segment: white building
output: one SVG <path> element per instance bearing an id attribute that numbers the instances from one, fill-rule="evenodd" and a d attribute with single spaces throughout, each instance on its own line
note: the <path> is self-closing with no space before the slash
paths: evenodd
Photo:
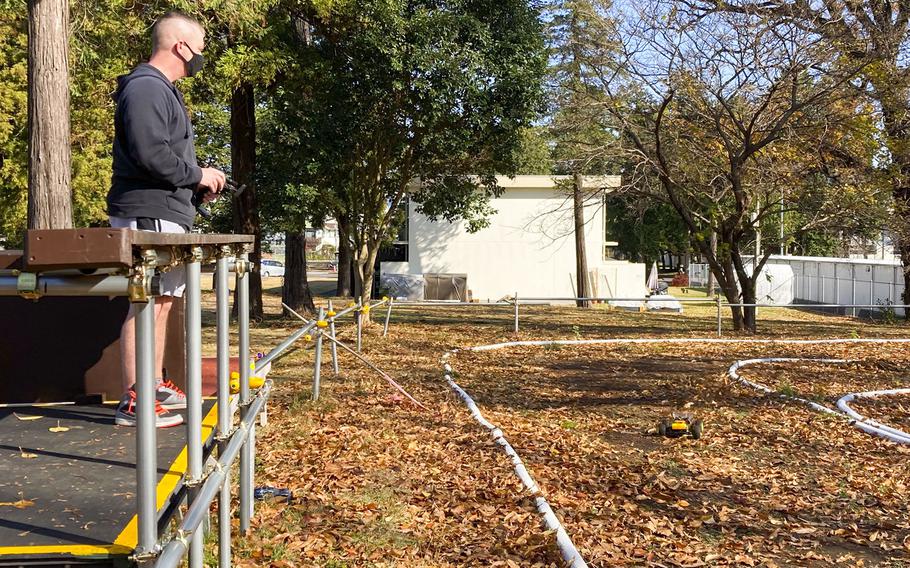
<path id="1" fill-rule="evenodd" d="M 453 295 L 442 292 L 442 280 L 458 280 L 457 288 L 466 287 L 466 293 L 456 294 L 479 301 L 496 300 L 518 293 L 520 298 L 575 297 L 576 265 L 571 194 L 564 187 L 557 187 L 557 181 L 571 183 L 571 176 L 518 176 L 513 178 L 500 177 L 497 182 L 505 191 L 490 203 L 496 212 L 489 220 L 489 226 L 473 234 L 468 233 L 463 222 L 432 221 L 417 212 L 414 202 L 409 205 L 406 243 L 400 243 L 407 252 L 405 261 L 381 263 L 381 281 L 389 281 L 389 275 L 408 275 L 399 278 L 425 281 L 425 299 L 450 299 Z M 638 298 L 645 294 L 645 265 L 609 258 L 611 247 L 617 245 L 608 240 L 602 193 L 592 197 L 585 205 L 586 255 L 592 292 L 599 297 Z M 584 188 L 604 187 L 607 191 L 621 182 L 618 176 L 585 177 Z"/>

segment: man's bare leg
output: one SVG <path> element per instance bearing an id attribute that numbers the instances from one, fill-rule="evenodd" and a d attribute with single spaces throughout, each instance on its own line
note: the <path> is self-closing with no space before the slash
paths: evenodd
<path id="1" fill-rule="evenodd" d="M 136 377 L 135 360 L 135 310 L 132 303 L 127 318 L 122 327 L 121 334 L 122 380 L 122 389 L 124 393 L 134 385 Z M 155 298 L 155 375 L 159 378 L 163 365 L 167 324 L 169 314 L 175 298 L 171 296 L 160 296 Z"/>
<path id="2" fill-rule="evenodd" d="M 164 358 L 167 334 L 167 328 L 169 316 L 172 307 L 175 300 L 174 296 L 160 296 L 156 298 L 156 320 L 155 325 L 156 347 L 156 368 L 156 377 L 160 378 L 164 365 Z"/>

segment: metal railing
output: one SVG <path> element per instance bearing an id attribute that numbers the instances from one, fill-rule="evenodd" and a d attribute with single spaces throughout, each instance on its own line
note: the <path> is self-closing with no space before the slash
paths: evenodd
<path id="1" fill-rule="evenodd" d="M 514 296 L 493 302 L 434 301 L 418 300 L 389 300 L 383 335 L 387 334 L 393 304 L 400 307 L 512 307 L 513 331 L 517 334 L 520 330 L 520 306 L 558 302 L 579 302 L 583 301 L 607 303 L 628 302 L 640 302 L 642 307 L 655 302 L 676 302 L 680 304 L 712 304 L 715 309 L 716 333 L 719 338 L 723 336 L 723 310 L 735 307 L 773 308 L 784 309 L 839 309 L 844 311 L 851 310 L 855 318 L 857 309 L 874 310 L 883 313 L 895 309 L 910 309 L 910 305 L 873 303 L 855 303 L 847 304 L 802 302 L 786 304 L 728 302 L 720 296 L 709 298 L 684 298 L 655 295 L 644 297 L 606 297 L 536 296 L 522 297 L 516 292 Z"/>
<path id="2" fill-rule="evenodd" d="M 239 455 L 239 512 L 241 533 L 249 531 L 253 505 L 255 424 L 258 415 L 265 407 L 271 388 L 269 380 L 253 397 L 250 389 L 249 290 L 249 263 L 246 243 L 197 246 L 189 238 L 186 244 L 140 246 L 128 275 L 81 275 L 74 271 L 61 271 L 50 274 L 4 271 L 0 276 L 0 296 L 16 295 L 35 300 L 45 296 L 124 296 L 129 298 L 135 315 L 136 385 L 136 496 L 137 542 L 131 560 L 141 567 L 176 568 L 188 552 L 190 568 L 201 568 L 203 564 L 202 520 L 206 517 L 216 496 L 219 501 L 218 554 L 220 568 L 230 568 L 231 492 L 230 467 Z M 157 460 L 155 338 L 155 304 L 159 291 L 154 274 L 157 268 L 180 265 L 186 268 L 185 312 L 186 382 L 187 411 L 186 422 L 187 469 L 184 479 L 188 503 L 187 512 L 175 536 L 168 538 L 159 533 L 157 503 L 158 467 Z M 216 440 L 219 460 L 209 472 L 203 470 L 204 442 L 202 431 L 201 263 L 216 262 L 217 409 Z M 230 315 L 228 274 L 235 273 L 238 306 L 239 364 L 239 425 L 235 427 L 230 394 Z M 274 359 L 294 341 L 290 338 L 269 353 L 268 360 Z"/>

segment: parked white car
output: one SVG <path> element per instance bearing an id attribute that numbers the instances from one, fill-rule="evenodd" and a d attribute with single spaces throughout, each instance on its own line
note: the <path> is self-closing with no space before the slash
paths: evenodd
<path id="1" fill-rule="evenodd" d="M 268 259 L 263 259 L 260 263 L 260 273 L 263 278 L 272 277 L 283 277 L 285 274 L 285 268 L 282 262 Z"/>

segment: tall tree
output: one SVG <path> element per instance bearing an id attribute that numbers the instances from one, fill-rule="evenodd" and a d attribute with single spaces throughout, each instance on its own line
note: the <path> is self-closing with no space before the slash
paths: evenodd
<path id="1" fill-rule="evenodd" d="M 756 282 L 769 255 L 780 245 L 770 238 L 754 262 L 749 255 L 757 227 L 778 215 L 783 187 L 789 188 L 783 206 L 803 211 L 806 222 L 794 232 L 862 220 L 863 210 L 876 201 L 875 187 L 852 183 L 849 163 L 838 148 L 849 144 L 865 125 L 845 85 L 851 74 L 833 66 L 831 46 L 795 25 L 771 29 L 758 17 L 721 13 L 697 20 L 653 3 L 624 27 L 622 75 L 609 68 L 599 71 L 612 124 L 621 132 L 618 146 L 624 154 L 626 189 L 664 201 L 676 211 L 731 304 L 756 303 Z M 735 329 L 755 330 L 755 308 L 731 306 Z M 863 161 L 868 165 L 875 157 L 865 137 Z M 717 251 L 710 246 L 710 233 L 717 233 Z"/>
<path id="2" fill-rule="evenodd" d="M 585 240 L 585 221 L 584 208 L 586 203 L 603 204 L 599 196 L 603 191 L 601 187 L 583 188 L 582 174 L 605 174 L 612 166 L 604 159 L 602 148 L 611 138 L 611 134 L 602 128 L 602 107 L 598 102 L 599 90 L 593 74 L 596 70 L 615 66 L 617 45 L 609 38 L 615 26 L 607 14 L 613 4 L 608 0 L 561 0 L 549 5 L 548 36 L 551 62 L 549 80 L 552 118 L 549 129 L 555 143 L 556 171 L 574 176 L 569 190 L 573 211 L 576 266 L 576 295 L 581 298 L 590 297 Z M 590 300 L 577 300 L 578 307 L 590 307 Z"/>
<path id="3" fill-rule="evenodd" d="M 254 235 L 255 239 L 250 259 L 256 269 L 250 275 L 250 311 L 253 318 L 263 317 L 262 282 L 258 268 L 261 260 L 262 231 L 255 174 L 257 164 L 256 95 L 257 89 L 267 87 L 273 83 L 279 71 L 287 62 L 283 54 L 284 45 L 279 41 L 277 30 L 285 18 L 285 6 L 278 0 L 247 0 L 243 2 L 225 2 L 215 12 L 200 7 L 194 15 L 205 22 L 209 33 L 208 50 L 215 61 L 197 84 L 193 83 L 194 100 L 214 102 L 230 109 L 230 175 L 237 183 L 246 185 L 246 189 L 233 203 L 231 214 L 232 231 Z M 229 164 L 218 164 L 223 169 Z"/>
<path id="4" fill-rule="evenodd" d="M 551 141 L 548 130 L 544 127 L 533 127 L 524 129 L 521 134 L 521 141 L 517 151 L 516 164 L 516 174 L 521 175 L 549 175 L 554 174 L 554 161 L 550 145 Z"/>
<path id="5" fill-rule="evenodd" d="M 719 11 L 759 17 L 778 26 L 788 27 L 795 24 L 807 30 L 837 51 L 837 61 L 850 70 L 855 70 L 860 80 L 854 85 L 874 101 L 880 110 L 883 139 L 888 151 L 877 162 L 890 179 L 894 208 L 893 228 L 897 236 L 904 277 L 903 304 L 910 304 L 910 110 L 910 68 L 906 55 L 910 42 L 910 3 L 873 0 L 841 2 L 817 2 L 782 0 L 686 0 L 680 5 L 695 12 L 697 17 Z"/>
<path id="6" fill-rule="evenodd" d="M 250 257 L 253 266 L 259 267 L 261 262 L 262 232 L 254 175 L 256 170 L 256 125 L 254 87 L 251 83 L 244 81 L 234 89 L 231 98 L 230 122 L 231 126 L 231 173 L 236 183 L 246 185 L 246 189 L 233 201 L 233 228 L 236 233 L 251 234 L 255 237 L 253 250 Z M 262 283 L 260 270 L 256 269 L 250 275 L 249 297 L 251 317 L 262 318 L 263 313 Z"/>
<path id="7" fill-rule="evenodd" d="M 370 298 L 375 263 L 382 242 L 389 237 L 399 204 L 408 196 L 430 219 L 465 220 L 475 230 L 483 225 L 490 197 L 500 192 L 494 175 L 514 173 L 521 133 L 542 110 L 542 82 L 546 61 L 539 12 L 525 0 L 436 2 L 428 0 L 371 0 L 357 3 L 337 3 L 326 11 L 320 2 L 307 2 L 305 19 L 313 25 L 313 44 L 299 56 L 309 63 L 306 96 L 300 99 L 310 123 L 301 133 L 313 162 L 308 171 L 312 184 L 326 191 L 336 220 L 350 219 L 356 281 L 364 302 Z"/>
<path id="8" fill-rule="evenodd" d="M 316 309 L 311 290 L 308 283 L 306 253 L 306 234 L 304 230 L 285 232 L 285 258 L 287 270 L 284 276 L 282 288 L 282 303 L 297 312 L 313 314 Z M 291 315 L 289 312 L 284 315 Z"/>
<path id="9" fill-rule="evenodd" d="M 348 218 L 348 214 L 340 208 L 336 208 L 334 213 L 338 224 L 339 237 L 337 282 L 336 291 L 336 295 L 343 297 L 352 296 L 354 291 L 353 284 L 353 250 L 351 240 L 351 235 L 353 231 L 351 220 Z"/>
<path id="10" fill-rule="evenodd" d="M 573 176 L 572 187 L 573 209 L 573 221 L 576 263 L 576 290 L 577 298 L 576 302 L 578 307 L 590 307 L 590 292 L 588 284 L 587 254 L 585 244 L 584 193 L 583 176 L 576 172 Z"/>
<path id="11" fill-rule="evenodd" d="M 621 191 L 613 195 L 608 195 L 605 206 L 610 240 L 616 241 L 618 250 L 629 259 L 650 265 L 659 260 L 664 253 L 683 255 L 691 249 L 688 229 L 671 206 L 662 201 L 635 194 L 630 191 Z"/>
<path id="12" fill-rule="evenodd" d="M 260 105 L 258 116 L 261 135 L 258 140 L 257 151 L 260 166 L 255 173 L 256 186 L 261 188 L 260 206 L 270 214 L 263 217 L 263 229 L 269 233 L 283 233 L 285 238 L 285 258 L 286 268 L 282 289 L 282 302 L 297 312 L 314 313 L 315 307 L 307 276 L 305 228 L 323 224 L 327 215 L 327 207 L 318 188 L 304 183 L 308 161 L 301 142 L 300 133 L 305 126 L 307 117 L 298 106 L 301 96 L 306 96 L 292 69 L 270 88 L 268 103 Z M 286 309 L 284 315 L 291 315 Z"/>
<path id="13" fill-rule="evenodd" d="M 28 0 L 29 39 L 28 44 L 28 95 L 29 171 L 28 225 L 29 229 L 58 229 L 71 228 L 73 224 L 71 182 L 69 60 L 69 0 Z"/>

